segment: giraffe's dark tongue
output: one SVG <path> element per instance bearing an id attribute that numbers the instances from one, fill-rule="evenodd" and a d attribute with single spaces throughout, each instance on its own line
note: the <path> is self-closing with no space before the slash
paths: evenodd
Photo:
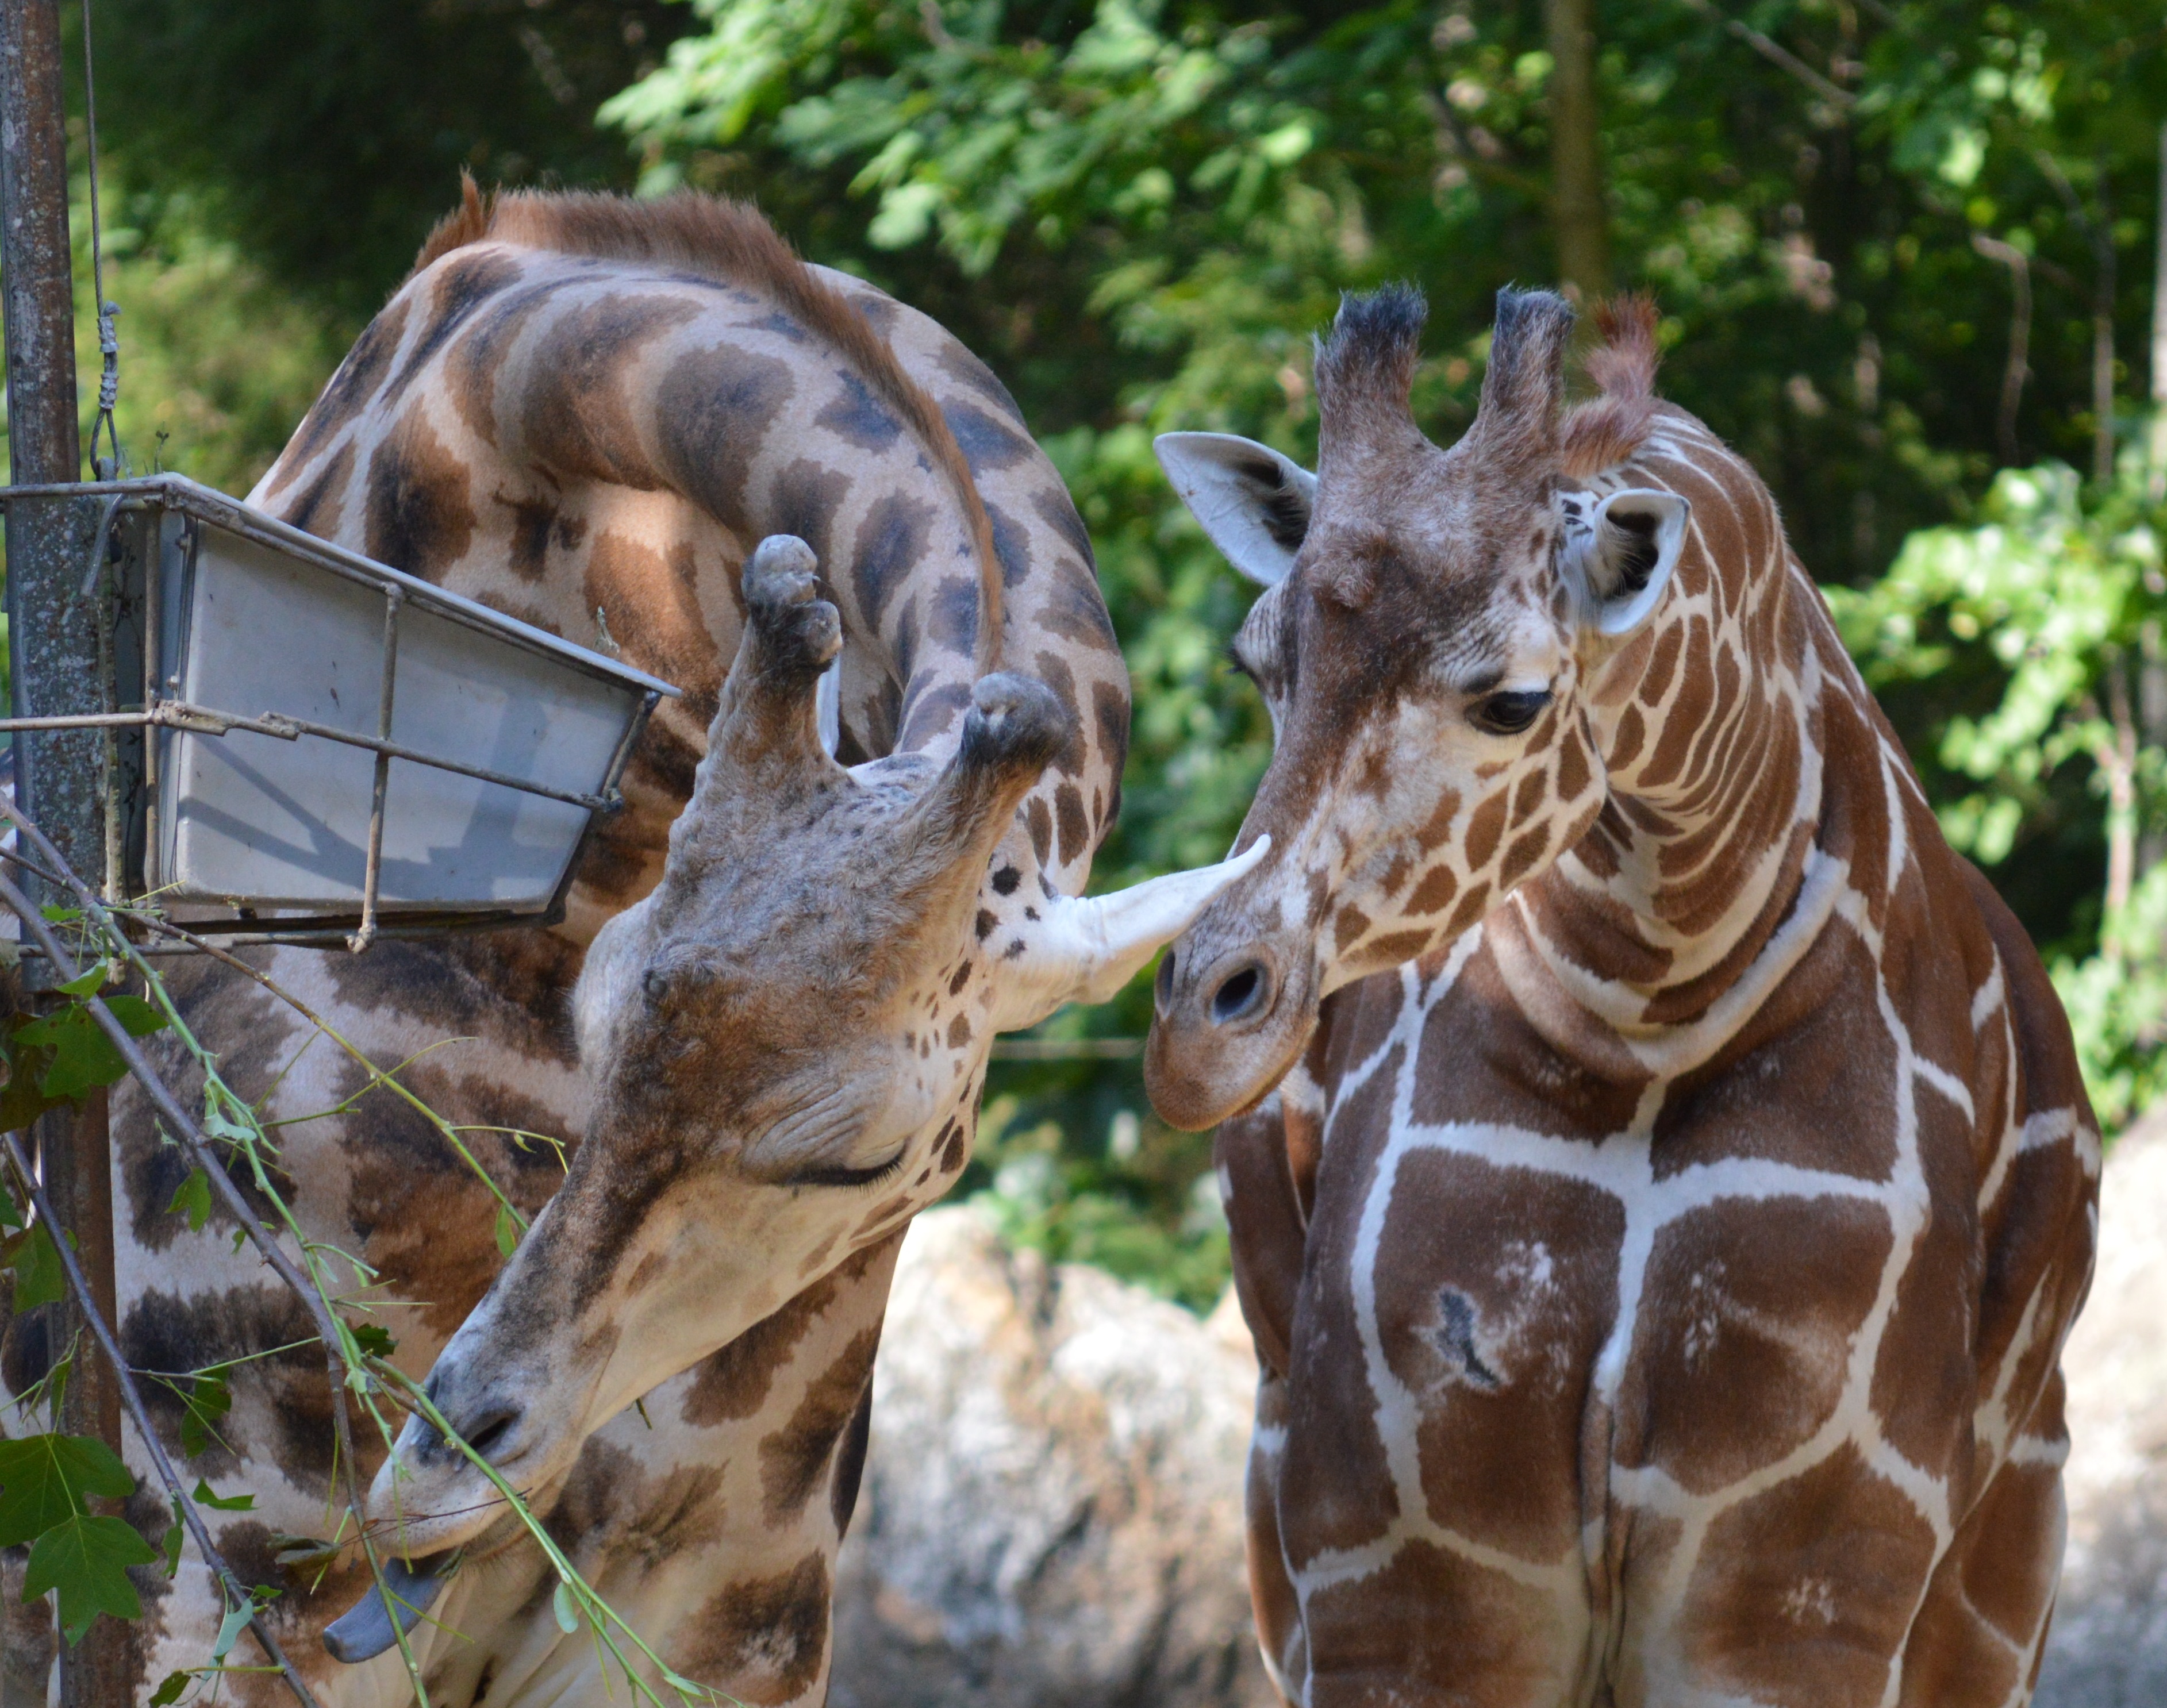
<path id="1" fill-rule="evenodd" d="M 323 1645 L 334 1659 L 350 1665 L 368 1661 L 394 1646 L 400 1636 L 410 1631 L 439 1593 L 458 1557 L 456 1551 L 423 1558 L 410 1565 L 394 1556 L 382 1561 L 382 1585 L 372 1584 L 355 1606 L 324 1629 Z"/>

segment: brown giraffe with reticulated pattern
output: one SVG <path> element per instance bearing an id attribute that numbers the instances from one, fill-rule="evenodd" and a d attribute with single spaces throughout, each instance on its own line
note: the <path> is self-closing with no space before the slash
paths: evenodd
<path id="1" fill-rule="evenodd" d="M 1601 395 L 1562 411 L 1569 309 L 1555 296 L 1504 293 L 1476 421 L 1449 452 L 1423 437 L 1407 403 L 1423 308 L 1405 288 L 1348 301 L 1317 358 L 1322 458 L 1315 479 L 1258 445 L 1186 436 L 1164 447 L 1177 485 L 1235 561 L 1269 582 L 1236 643 L 1277 720 L 1279 748 L 1244 829 L 1274 851 L 1203 913 L 1164 962 L 1147 1071 L 1160 1109 L 1188 1126 L 1217 1122 L 1241 1292 L 1264 1362 L 1249 1481 L 1253 1589 L 1264 1651 L 1289 1698 L 1313 1708 L 1364 1705 L 2016 1705 L 2029 1696 L 2055 1594 L 2063 1527 L 2060 1349 L 2090 1271 L 2100 1148 L 2064 1018 L 2026 934 L 1975 870 L 1952 853 L 1751 469 L 1688 414 L 1655 400 L 1653 309 L 1618 310 L 1589 366 Z"/>
<path id="2" fill-rule="evenodd" d="M 571 1560 L 678 1672 L 747 1704 L 816 1704 L 826 1692 L 834 1563 L 866 1452 L 872 1362 L 902 1230 L 962 1171 L 993 1034 L 1119 987 L 1222 880 L 1182 874 L 1097 902 L 1075 899 L 1115 806 L 1128 712 L 1126 679 L 1075 509 L 997 378 L 939 325 L 856 280 L 803 265 L 750 209 L 702 198 L 479 197 L 469 195 L 347 359 L 252 500 L 289 521 L 679 683 L 626 774 L 628 801 L 580 868 L 564 927 L 437 944 L 380 943 L 362 958 L 280 949 L 257 962 L 450 1120 L 534 1222 L 507 1263 L 496 1256 L 491 1201 L 441 1131 L 262 990 L 215 965 L 180 970 L 172 987 L 226 1079 L 279 1124 L 288 1193 L 309 1234 L 375 1266 L 360 1289 L 450 1421 L 540 1506 Z M 415 1692 L 355 1550 L 326 1578 L 281 1573 L 274 1536 L 319 1534 L 330 1509 L 328 1395 L 305 1317 L 212 1224 L 196 1234 L 169 1208 L 186 1168 L 128 1091 L 116 1094 L 114 1196 L 124 1341 L 141 1368 L 181 1372 L 241 1356 L 219 1442 L 190 1467 L 254 1511 L 209 1515 L 229 1563 L 280 1594 L 272 1614 L 323 1704 L 396 1708 Z M 363 1434 L 373 1520 L 401 1592 L 428 1610 L 410 1642 L 432 1704 L 593 1703 L 619 1690 L 590 1635 L 559 1628 L 553 1573 L 469 1462 L 415 1422 L 389 1457 Z M 193 1552 L 174 1582 L 146 1577 L 139 1692 L 210 1654 L 220 1604 Z M 0 1369 L 12 1393 L 38 1377 L 50 1349 L 13 1330 Z M 11 1634 L 8 1688 L 42 1701 L 44 1663 Z M 287 1700 L 271 1678 L 237 1672 L 220 1688 L 247 1703 Z M 564 1172 L 519 1131 L 575 1140 Z M 152 1386 L 162 1425 L 177 1433 L 178 1391 Z"/>

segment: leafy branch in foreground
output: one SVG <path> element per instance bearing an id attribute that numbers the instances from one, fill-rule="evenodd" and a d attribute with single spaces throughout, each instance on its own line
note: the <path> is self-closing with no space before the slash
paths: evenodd
<path id="1" fill-rule="evenodd" d="M 393 1343 L 379 1325 L 349 1323 L 342 1314 L 331 1261 L 344 1263 L 364 1287 L 375 1278 L 361 1260 L 307 1235 L 276 1183 L 277 1147 L 255 1106 L 228 1086 L 171 999 L 159 976 L 38 828 L 3 799 L 0 815 L 16 824 L 24 844 L 77 896 L 83 929 L 114 961 L 100 960 L 93 982 L 54 936 L 50 921 L 2 874 L 0 903 L 16 913 L 54 967 L 82 991 L 69 992 L 88 1021 L 64 1036 L 96 1036 L 143 1086 L 169 1134 L 196 1165 L 170 1208 L 201 1227 L 215 1196 L 240 1224 L 236 1243 L 249 1240 L 309 1312 L 326 1353 L 333 1398 L 334 1489 L 343 1480 L 347 1505 L 335 1519 L 330 1553 L 358 1544 L 368 1561 L 375 1592 L 391 1603 L 373 1526 L 366 1522 L 347 1405 L 350 1396 L 367 1411 L 388 1450 L 397 1431 L 379 1401 L 389 1399 L 394 1411 L 418 1410 L 483 1468 L 559 1575 L 553 1606 L 568 1636 L 584 1618 L 596 1643 L 622 1673 L 635 1700 L 665 1705 L 624 1644 L 651 1665 L 678 1703 L 733 1701 L 672 1671 L 575 1569 L 518 1494 L 436 1415 L 418 1385 L 384 1360 Z M 261 1602 L 228 1571 L 210 1542 L 196 1504 L 220 1501 L 199 1480 L 197 1496 L 185 1494 L 145 1414 L 138 1386 L 90 1299 L 74 1256 L 48 1240 L 118 1377 L 125 1403 L 172 1498 L 174 1510 L 225 1588 L 226 1611 L 208 1672 L 233 1670 L 225 1661 L 241 1631 L 252 1626 L 268 1658 L 305 1704 L 314 1700 L 260 1619 Z M 252 966 L 208 945 L 199 945 L 257 981 L 363 1064 L 371 1075 L 424 1115 L 497 1198 L 499 1248 L 506 1245 L 506 1214 L 527 1223 L 462 1141 L 460 1131 L 363 1055 L 314 1013 Z M 192 1120 L 137 1045 L 135 1037 L 167 1026 L 204 1075 L 204 1119 Z M 154 1021 L 99 995 L 114 965 L 123 961 L 143 981 Z M 267 1224 L 241 1195 L 227 1167 L 238 1163 L 276 1220 Z M 400 1653 L 421 1708 L 429 1700 L 405 1634 L 394 1618 Z M 151 912 L 129 912 L 130 922 L 178 938 L 190 935 Z M 188 1674 L 177 1673 L 161 1684 L 156 1700 L 173 1703 L 188 1689 Z M 227 1365 L 191 1373 L 190 1413 L 207 1378 L 221 1388 Z M 32 1179 L 13 1133 L 0 1135 L 26 1183 Z M 35 1188 L 38 1226 L 56 1225 Z M 169 1533 L 163 1557 L 177 1565 L 179 1538 Z M 277 1236 L 283 1231 L 301 1255 L 298 1266 Z"/>

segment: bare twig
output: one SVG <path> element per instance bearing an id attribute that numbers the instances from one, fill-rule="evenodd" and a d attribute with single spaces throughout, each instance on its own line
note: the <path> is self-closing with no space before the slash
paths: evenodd
<path id="1" fill-rule="evenodd" d="M 1711 0 L 1684 0 L 1684 3 L 1698 13 L 1723 24 L 1727 31 L 1835 106 L 1847 112 L 1857 106 L 1858 97 L 1831 81 L 1765 34 L 1723 13 Z"/>
<path id="2" fill-rule="evenodd" d="M 2022 390 L 2029 376 L 2028 348 L 2032 315 L 2029 257 L 2014 245 L 1975 232 L 1971 241 L 1975 251 L 2010 268 L 2012 281 L 2013 301 L 2008 351 L 1997 414 L 1997 442 L 2004 466 L 2013 466 L 2017 461 L 2016 422 Z"/>
<path id="3" fill-rule="evenodd" d="M 249 1608 L 249 1626 L 263 1651 L 305 1708 L 319 1708 L 315 1698 L 284 1654 L 249 1588 L 242 1584 L 214 1545 L 199 1510 L 185 1491 L 152 1426 L 139 1391 L 111 1330 L 99 1310 L 69 1241 L 60 1235 L 61 1224 L 14 1133 L 0 1134 L 7 1156 L 50 1234 L 76 1303 L 116 1376 L 122 1400 L 158 1476 L 169 1492 L 202 1557 L 237 1605 Z"/>
<path id="4" fill-rule="evenodd" d="M 2103 206 L 2097 218 L 2088 210 L 2058 161 L 2048 148 L 2034 148 L 2032 157 L 2093 251 L 2095 270 L 2092 309 L 2093 338 L 2092 383 L 2094 426 L 2094 478 L 2103 482 L 2112 476 L 2114 454 L 2113 388 L 2115 356 L 2113 317 L 2116 288 L 2116 257 L 2103 172 L 2096 183 Z"/>

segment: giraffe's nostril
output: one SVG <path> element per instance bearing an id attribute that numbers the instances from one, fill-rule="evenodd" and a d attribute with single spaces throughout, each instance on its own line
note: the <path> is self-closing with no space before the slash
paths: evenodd
<path id="1" fill-rule="evenodd" d="M 1211 1013 L 1214 1023 L 1225 1025 L 1248 1017 L 1262 1007 L 1268 990 L 1263 968 L 1253 963 L 1239 968 L 1221 985 L 1211 998 Z"/>
<path id="2" fill-rule="evenodd" d="M 467 1446 L 485 1459 L 490 1458 L 494 1451 L 501 1446 L 521 1416 L 517 1408 L 498 1406 L 461 1429 Z"/>
<path id="3" fill-rule="evenodd" d="M 1163 955 L 1154 981 L 1154 995 L 1156 1004 L 1160 1012 L 1164 1013 L 1171 1005 L 1176 974 L 1176 950 L 1170 946 Z"/>

